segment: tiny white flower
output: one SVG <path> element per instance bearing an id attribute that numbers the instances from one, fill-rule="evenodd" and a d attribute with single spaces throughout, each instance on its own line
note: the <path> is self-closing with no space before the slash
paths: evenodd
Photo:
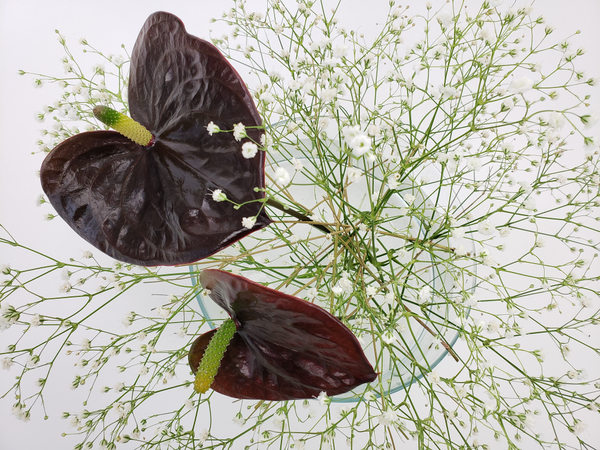
<path id="1" fill-rule="evenodd" d="M 532 80 L 525 76 L 522 76 L 518 78 L 514 78 L 508 88 L 509 92 L 517 94 L 523 93 L 531 89 L 534 84 Z"/>
<path id="2" fill-rule="evenodd" d="M 581 420 L 575 419 L 574 423 L 571 430 L 573 434 L 578 435 L 582 433 L 587 427 L 587 424 Z"/>
<path id="3" fill-rule="evenodd" d="M 359 157 L 363 155 L 371 150 L 371 139 L 366 135 L 361 133 L 355 137 L 350 141 L 349 145 L 352 149 L 352 153 L 357 157 Z"/>
<path id="4" fill-rule="evenodd" d="M 244 228 L 250 229 L 255 225 L 256 221 L 256 217 L 244 217 L 242 220 L 242 224 Z"/>
<path id="5" fill-rule="evenodd" d="M 392 409 L 389 408 L 378 417 L 378 420 L 380 424 L 386 426 L 390 426 L 394 424 L 398 420 L 398 416 L 396 412 Z"/>
<path id="6" fill-rule="evenodd" d="M 234 125 L 234 132 L 233 130 L 234 137 L 236 141 L 240 141 L 242 138 L 247 137 L 245 126 L 241 123 L 237 123 L 239 124 Z"/>
<path id="7" fill-rule="evenodd" d="M 320 96 L 321 101 L 325 103 L 329 103 L 329 102 L 333 101 L 338 93 L 338 89 L 336 88 L 333 88 L 329 89 L 325 89 L 321 91 Z"/>
<path id="8" fill-rule="evenodd" d="M 321 391 L 317 399 L 319 401 L 320 405 L 325 406 L 323 405 L 329 404 L 331 400 L 329 399 L 324 391 Z"/>
<path id="9" fill-rule="evenodd" d="M 221 202 L 227 200 L 227 197 L 225 193 L 220 189 L 215 189 L 212 194 L 212 197 L 213 201 L 217 202 Z"/>
<path id="10" fill-rule="evenodd" d="M 360 179 L 362 175 L 362 171 L 361 170 L 357 168 L 351 167 L 352 168 L 348 168 L 346 173 L 348 178 L 348 181 L 351 183 L 356 182 Z"/>
<path id="11" fill-rule="evenodd" d="M 209 135 L 212 136 L 214 132 L 215 133 L 218 133 L 220 130 L 220 128 L 211 121 L 206 127 Z M 235 138 L 238 140 L 240 139 Z"/>
<path id="12" fill-rule="evenodd" d="M 257 153 L 258 149 L 257 145 L 252 142 L 245 142 L 242 146 L 242 155 L 247 159 L 253 158 Z"/>
<path id="13" fill-rule="evenodd" d="M 406 202 L 406 203 L 410 205 L 414 202 L 416 198 L 414 195 L 410 194 L 406 194 L 403 198 Z"/>
<path id="14" fill-rule="evenodd" d="M 532 197 L 530 197 L 525 200 L 522 205 L 524 209 L 528 210 L 533 211 L 536 209 L 536 203 L 534 198 Z"/>
<path id="15" fill-rule="evenodd" d="M 171 309 L 167 308 L 165 308 L 161 306 L 161 307 L 158 308 L 157 312 L 158 316 L 162 318 L 166 318 L 170 316 L 171 314 Z"/>
<path id="16" fill-rule="evenodd" d="M 433 370 L 427 374 L 427 378 L 430 383 L 434 385 L 438 385 L 441 380 L 441 379 L 437 371 Z"/>
<path id="17" fill-rule="evenodd" d="M 282 186 L 286 185 L 289 181 L 290 180 L 290 176 L 286 169 L 282 167 L 278 167 L 275 172 L 274 178 L 276 183 Z"/>
<path id="18" fill-rule="evenodd" d="M 295 170 L 298 171 L 302 170 L 303 166 L 303 165 L 302 161 L 295 158 L 292 158 L 292 164 Z"/>
<path id="19" fill-rule="evenodd" d="M 478 224 L 478 230 L 480 234 L 487 236 L 491 236 L 495 234 L 496 229 L 492 224 L 489 219 L 487 219 Z"/>
<path id="20" fill-rule="evenodd" d="M 273 103 L 275 100 L 275 98 L 271 92 L 267 91 L 266 91 L 261 94 L 260 93 L 259 100 L 260 100 L 267 104 Z"/>
<path id="21" fill-rule="evenodd" d="M 82 258 L 86 259 L 90 259 L 93 258 L 93 255 L 91 251 L 84 251 L 82 255 Z"/>
<path id="22" fill-rule="evenodd" d="M 10 369 L 14 363 L 12 359 L 7 357 L 4 357 L 1 361 L 1 366 L 3 370 L 10 370 Z"/>

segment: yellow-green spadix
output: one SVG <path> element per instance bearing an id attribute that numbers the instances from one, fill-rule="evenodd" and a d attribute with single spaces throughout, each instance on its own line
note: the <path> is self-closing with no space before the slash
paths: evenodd
<path id="1" fill-rule="evenodd" d="M 145 146 L 148 146 L 151 142 L 154 136 L 145 127 L 126 115 L 106 106 L 98 105 L 93 110 L 94 116 L 99 120 L 116 131 L 138 144 Z"/>
<path id="2" fill-rule="evenodd" d="M 228 346 L 234 335 L 236 330 L 235 321 L 227 318 L 216 332 L 209 343 L 200 362 L 196 375 L 194 386 L 195 391 L 199 393 L 205 393 L 211 386 L 218 371 L 222 359 Z"/>

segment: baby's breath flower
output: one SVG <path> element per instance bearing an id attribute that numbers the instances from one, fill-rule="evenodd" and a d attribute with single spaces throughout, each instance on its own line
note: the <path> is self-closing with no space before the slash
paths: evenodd
<path id="1" fill-rule="evenodd" d="M 208 132 L 209 136 L 212 136 L 214 132 L 215 133 L 216 133 L 220 132 L 220 128 L 211 121 L 206 127 Z M 238 140 L 238 142 L 241 138 L 241 136 L 239 140 L 236 136 L 236 140 Z"/>
<path id="2" fill-rule="evenodd" d="M 256 221 L 256 217 L 244 217 L 242 220 L 242 226 L 248 229 L 250 229 L 255 225 Z"/>
<path id="3" fill-rule="evenodd" d="M 241 123 L 237 123 L 239 124 L 234 125 L 234 132 L 233 130 L 234 137 L 236 141 L 241 141 L 242 138 L 247 137 L 245 126 Z"/>
<path id="4" fill-rule="evenodd" d="M 257 145 L 252 142 L 245 142 L 242 146 L 242 154 L 246 159 L 250 159 L 254 157 L 257 153 L 258 149 Z"/>
<path id="5" fill-rule="evenodd" d="M 213 201 L 218 202 L 226 201 L 227 199 L 227 197 L 225 193 L 220 189 L 215 189 L 212 194 L 212 197 Z"/>

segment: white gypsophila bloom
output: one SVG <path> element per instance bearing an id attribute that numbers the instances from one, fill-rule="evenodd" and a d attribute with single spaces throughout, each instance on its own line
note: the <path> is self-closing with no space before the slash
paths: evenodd
<path id="1" fill-rule="evenodd" d="M 581 119 L 584 124 L 584 129 L 587 129 L 586 130 L 591 128 L 598 122 L 599 118 L 598 114 L 594 113 L 586 115 L 585 115 L 581 117 Z"/>
<path id="2" fill-rule="evenodd" d="M 534 198 L 533 197 L 529 197 L 523 202 L 522 206 L 525 210 L 534 211 L 536 208 L 536 203 Z"/>
<path id="3" fill-rule="evenodd" d="M 242 226 L 248 229 L 250 229 L 255 225 L 256 221 L 256 217 L 244 217 L 242 220 Z"/>
<path id="4" fill-rule="evenodd" d="M 41 318 L 40 314 L 36 313 L 31 317 L 30 324 L 31 327 L 38 327 L 41 323 Z"/>
<path id="5" fill-rule="evenodd" d="M 455 239 L 460 239 L 464 237 L 465 233 L 465 229 L 463 228 L 452 228 L 451 231 L 451 237 Z"/>
<path id="6" fill-rule="evenodd" d="M 361 128 L 357 125 L 353 126 L 347 126 L 342 129 L 342 133 L 346 144 L 350 146 L 350 142 L 357 136 L 361 133 Z"/>
<path id="7" fill-rule="evenodd" d="M 90 339 L 84 338 L 81 343 L 81 349 L 85 351 L 89 350 L 91 347 L 91 341 L 89 340 Z"/>
<path id="8" fill-rule="evenodd" d="M 376 137 L 380 135 L 381 133 L 381 129 L 379 125 L 374 124 L 370 124 L 367 128 L 367 135 L 372 137 Z"/>
<path id="9" fill-rule="evenodd" d="M 495 234 L 496 229 L 492 224 L 489 219 L 485 219 L 485 220 L 478 224 L 478 232 L 486 236 L 490 236 Z"/>
<path id="10" fill-rule="evenodd" d="M 512 93 L 519 94 L 523 93 L 531 89 L 534 84 L 532 80 L 525 76 L 522 76 L 517 78 L 513 78 L 507 90 Z"/>
<path id="11" fill-rule="evenodd" d="M 510 98 L 506 98 L 502 103 L 502 108 L 505 110 L 511 110 L 515 105 L 513 98 L 509 97 Z"/>
<path id="12" fill-rule="evenodd" d="M 14 363 L 12 359 L 7 357 L 3 357 L 0 363 L 0 364 L 3 370 L 10 370 L 10 369 Z"/>
<path id="13" fill-rule="evenodd" d="M 214 132 L 215 133 L 218 133 L 220 130 L 220 128 L 211 121 L 206 127 L 208 132 L 209 136 L 212 136 Z M 237 140 L 239 140 L 238 138 Z"/>
<path id="14" fill-rule="evenodd" d="M 275 182 L 280 185 L 285 185 L 289 182 L 290 178 L 290 176 L 288 172 L 285 168 L 281 167 L 277 167 L 277 168 L 274 175 Z"/>
<path id="15" fill-rule="evenodd" d="M 431 384 L 436 385 L 442 380 L 437 372 L 438 371 L 433 370 L 432 371 L 428 373 L 426 377 Z"/>
<path id="16" fill-rule="evenodd" d="M 83 252 L 82 257 L 84 259 L 89 259 L 93 258 L 93 256 L 92 252 L 88 250 Z"/>
<path id="17" fill-rule="evenodd" d="M 496 36 L 495 32 L 492 28 L 485 26 L 480 30 L 479 36 L 481 39 L 489 45 L 493 45 L 496 41 Z"/>
<path id="18" fill-rule="evenodd" d="M 234 129 L 233 134 L 236 141 L 241 141 L 242 138 L 247 137 L 245 126 L 241 123 L 239 123 L 234 125 Z"/>
<path id="19" fill-rule="evenodd" d="M 187 328 L 185 327 L 181 327 L 176 333 L 177 336 L 181 338 L 184 338 L 187 334 Z"/>
<path id="20" fill-rule="evenodd" d="M 242 146 L 242 154 L 246 159 L 250 159 L 254 157 L 257 153 L 258 149 L 257 145 L 252 142 L 245 142 Z"/>
<path id="21" fill-rule="evenodd" d="M 338 89 L 336 88 L 332 88 L 330 89 L 326 89 L 322 90 L 320 94 L 320 98 L 322 102 L 328 103 L 334 100 L 336 97 L 338 93 Z"/>
<path id="22" fill-rule="evenodd" d="M 356 157 L 360 157 L 371 150 L 371 139 L 365 134 L 361 132 L 361 133 L 356 136 L 350 141 L 349 146 L 352 150 L 352 152 Z"/>
<path id="23" fill-rule="evenodd" d="M 185 402 L 185 408 L 191 410 L 195 407 L 195 403 L 194 400 L 191 399 L 187 399 Z"/>
<path id="24" fill-rule="evenodd" d="M 275 98 L 271 92 L 267 91 L 265 91 L 259 96 L 259 100 L 262 101 L 267 104 L 273 103 L 275 100 Z"/>
<path id="25" fill-rule="evenodd" d="M 212 197 L 213 201 L 217 202 L 221 202 L 227 200 L 227 195 L 220 189 L 215 189 L 212 193 Z"/>
<path id="26" fill-rule="evenodd" d="M 354 288 L 352 281 L 347 277 L 342 277 L 338 282 L 337 284 L 342 290 L 345 294 L 349 294 L 353 292 Z"/>
<path id="27" fill-rule="evenodd" d="M 526 194 L 531 193 L 533 189 L 530 183 L 529 183 L 525 181 L 519 181 L 518 183 Z"/>
<path id="28" fill-rule="evenodd" d="M 442 27 L 447 28 L 451 25 L 454 19 L 454 16 L 448 11 L 443 11 L 439 13 L 438 13 L 435 18 L 436 18 L 438 22 Z"/>
<path id="29" fill-rule="evenodd" d="M 442 97 L 447 99 L 450 98 L 454 98 L 459 95 L 459 93 L 457 89 L 451 86 L 439 86 L 439 91 Z"/>
<path id="30" fill-rule="evenodd" d="M 330 403 L 330 400 L 324 391 L 321 391 L 317 399 L 322 406 L 323 406 Z"/>
<path id="31" fill-rule="evenodd" d="M 427 301 L 431 299 L 431 291 L 430 287 L 426 285 L 422 287 L 418 294 L 419 301 Z"/>
<path id="32" fill-rule="evenodd" d="M 129 327 L 133 322 L 135 317 L 135 312 L 131 311 L 123 318 L 122 323 L 125 327 Z"/>
<path id="33" fill-rule="evenodd" d="M 403 196 L 403 198 L 408 205 L 409 205 L 413 204 L 416 199 L 416 197 L 412 194 L 407 194 Z"/>
<path id="34" fill-rule="evenodd" d="M 352 167 L 349 167 L 346 172 L 348 179 L 349 183 L 357 182 L 361 177 L 363 173 L 360 169 Z"/>
<path id="35" fill-rule="evenodd" d="M 113 411 L 117 414 L 119 418 L 123 418 L 127 416 L 131 410 L 131 404 L 129 403 L 124 404 L 121 402 L 115 402 L 112 407 Z"/>
<path id="36" fill-rule="evenodd" d="M 392 409 L 388 408 L 378 417 L 378 420 L 380 424 L 386 426 L 390 426 L 394 424 L 398 420 L 398 416 L 397 412 Z"/>
<path id="37" fill-rule="evenodd" d="M 58 289 L 58 292 L 61 293 L 67 293 L 72 289 L 72 285 L 68 282 L 65 282 L 67 283 L 63 283 Z"/>
<path id="38" fill-rule="evenodd" d="M 295 170 L 298 171 L 302 170 L 303 166 L 303 165 L 302 161 L 297 159 L 293 157 L 291 162 Z"/>
<path id="39" fill-rule="evenodd" d="M 587 424 L 584 422 L 580 420 L 576 419 L 573 425 L 571 430 L 573 434 L 578 435 L 582 433 L 587 428 Z"/>

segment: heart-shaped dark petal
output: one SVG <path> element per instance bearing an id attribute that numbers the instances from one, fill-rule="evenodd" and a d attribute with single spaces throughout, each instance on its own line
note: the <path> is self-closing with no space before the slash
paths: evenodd
<path id="1" fill-rule="evenodd" d="M 59 215 L 86 240 L 115 259 L 140 265 L 172 265 L 190 263 L 214 254 L 246 235 L 271 223 L 263 208 L 264 188 L 264 152 L 260 151 L 254 158 L 245 159 L 240 148 L 249 138 L 237 142 L 231 132 L 209 135 L 206 127 L 211 121 L 223 130 L 230 130 L 239 122 L 248 127 L 260 127 L 262 122 L 243 80 L 213 44 L 187 34 L 180 19 L 168 13 L 156 12 L 147 19 L 136 42 L 132 55 L 129 89 L 129 106 L 132 117 L 150 131 L 156 140 L 146 148 L 112 131 L 82 132 L 60 144 L 46 157 L 41 169 L 42 187 Z M 245 205 L 236 210 L 230 202 L 216 202 L 211 195 L 218 188 L 233 202 Z M 258 216 L 256 222 L 250 230 L 242 225 L 242 218 Z M 260 130 L 247 128 L 248 137 L 258 143 L 261 134 Z"/>
<path id="2" fill-rule="evenodd" d="M 376 376 L 357 339 L 345 325 L 325 310 L 309 302 L 260 285 L 242 277 L 213 269 L 203 271 L 199 278 L 202 286 L 210 291 L 210 297 L 230 314 L 237 324 L 237 331 L 225 354 L 218 372 L 211 387 L 216 391 L 235 398 L 282 400 L 313 398 L 324 392 L 331 396 L 346 392 L 361 384 L 374 381 Z M 215 331 L 213 330 L 200 336 L 193 344 L 189 354 L 189 362 L 192 370 L 196 371 L 205 349 Z"/>

